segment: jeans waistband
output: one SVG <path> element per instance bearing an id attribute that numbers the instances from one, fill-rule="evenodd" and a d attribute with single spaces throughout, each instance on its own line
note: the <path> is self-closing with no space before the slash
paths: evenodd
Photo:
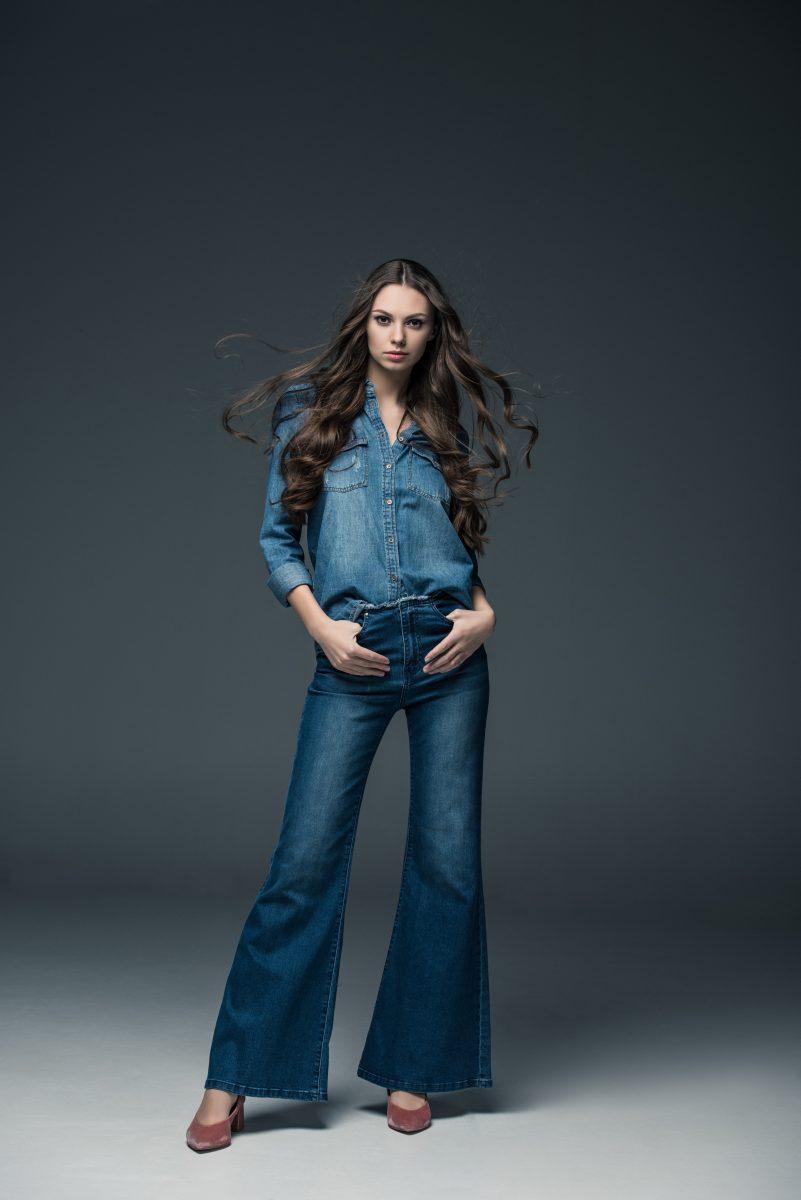
<path id="1" fill-rule="evenodd" d="M 375 604 L 361 600 L 352 602 L 348 610 L 348 620 L 357 621 L 362 613 L 369 611 L 373 612 L 398 608 L 403 605 L 427 603 L 443 593 L 437 591 L 432 593 L 419 595 L 403 595 L 392 601 Z"/>

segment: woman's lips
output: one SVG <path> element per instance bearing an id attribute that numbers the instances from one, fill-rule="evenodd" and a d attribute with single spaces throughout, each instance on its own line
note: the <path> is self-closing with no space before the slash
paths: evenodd
<path id="1" fill-rule="evenodd" d="M 406 356 L 406 352 L 385 352 L 387 357 L 396 358 L 401 358 Z"/>

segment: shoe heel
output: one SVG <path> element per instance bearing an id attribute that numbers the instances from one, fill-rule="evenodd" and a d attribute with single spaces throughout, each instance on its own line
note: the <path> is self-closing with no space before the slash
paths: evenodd
<path id="1" fill-rule="evenodd" d="M 231 1124 L 232 1132 L 239 1132 L 243 1131 L 245 1126 L 244 1111 L 244 1104 Z"/>

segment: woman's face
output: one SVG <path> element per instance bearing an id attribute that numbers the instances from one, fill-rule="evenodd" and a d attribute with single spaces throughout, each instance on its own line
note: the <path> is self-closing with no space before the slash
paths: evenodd
<path id="1" fill-rule="evenodd" d="M 434 310 L 427 297 L 413 288 L 392 283 L 380 289 L 376 295 L 367 321 L 368 349 L 373 362 L 388 372 L 408 375 L 415 363 L 422 357 L 427 343 L 435 334 Z M 392 352 L 399 352 L 394 358 Z"/>

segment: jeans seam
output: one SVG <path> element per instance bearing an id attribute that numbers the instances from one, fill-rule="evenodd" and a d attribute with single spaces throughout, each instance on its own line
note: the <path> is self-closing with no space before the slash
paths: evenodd
<path id="1" fill-rule="evenodd" d="M 414 806 L 413 766 L 410 775 L 410 801 L 405 844 L 398 898 L 394 920 L 383 968 L 376 995 L 380 997 L 383 984 L 391 958 L 391 953 L 400 921 L 401 911 L 404 898 L 404 890 L 406 879 L 409 854 Z M 411 740 L 410 743 L 410 759 L 413 759 L 413 752 Z"/>
<path id="2" fill-rule="evenodd" d="M 400 625 L 402 650 L 403 654 L 401 691 L 398 703 L 399 709 L 404 706 L 407 690 L 407 631 L 409 627 L 409 614 L 404 615 L 403 606 L 399 604 L 398 609 L 398 617 Z M 413 625 L 413 617 L 410 625 Z"/>
<path id="3" fill-rule="evenodd" d="M 330 1017 L 337 953 L 341 938 L 344 920 L 345 904 L 348 882 L 351 871 L 352 858 L 358 817 L 367 781 L 365 776 L 352 821 L 350 837 L 346 854 L 346 861 L 343 882 L 341 888 L 336 932 L 333 939 L 326 1002 L 324 1006 L 318 1055 L 317 1078 L 317 1089 L 319 1094 L 325 1033 Z"/>
<path id="4" fill-rule="evenodd" d="M 360 1077 L 369 1079 L 389 1087 L 405 1090 L 431 1090 L 431 1091 L 456 1089 L 463 1086 L 492 1086 L 492 1076 L 479 1074 L 459 1080 L 438 1081 L 434 1083 L 426 1084 L 424 1088 L 417 1086 L 418 1081 L 396 1079 L 368 1069 L 360 1065 L 357 1069 L 357 1073 Z"/>
<path id="5" fill-rule="evenodd" d="M 452 619 L 448 617 L 434 600 L 429 599 L 428 604 L 443 620 L 447 621 L 452 628 L 454 623 Z"/>
<path id="6" fill-rule="evenodd" d="M 483 981 L 484 977 L 484 949 L 482 924 L 483 892 L 482 871 L 479 867 L 478 877 L 479 899 L 477 917 L 477 935 L 479 946 L 478 993 L 478 1062 L 479 1072 L 483 1069 L 484 1049 L 484 1022 L 485 1022 Z"/>
<path id="7" fill-rule="evenodd" d="M 309 1089 L 287 1089 L 253 1086 L 210 1076 L 205 1079 L 204 1088 L 214 1087 L 239 1094 L 249 1094 L 259 1096 L 282 1098 L 281 1097 L 300 1099 L 319 1100 L 321 1096 L 319 1090 Z"/>

